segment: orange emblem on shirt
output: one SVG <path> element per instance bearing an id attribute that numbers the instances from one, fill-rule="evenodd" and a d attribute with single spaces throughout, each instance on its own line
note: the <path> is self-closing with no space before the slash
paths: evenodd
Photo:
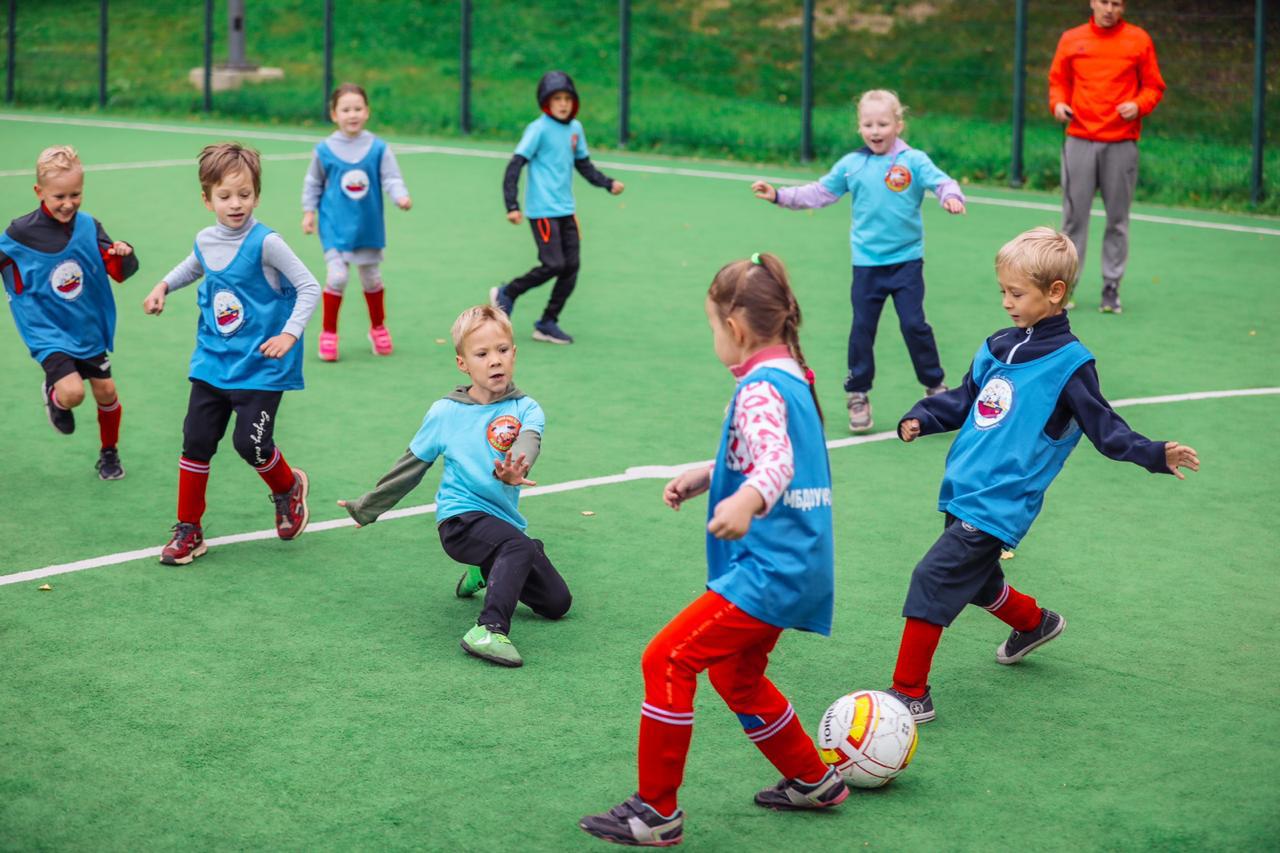
<path id="1" fill-rule="evenodd" d="M 493 448 L 501 453 L 505 453 L 511 448 L 521 429 L 521 422 L 515 417 L 511 415 L 501 415 L 489 423 L 486 432 L 488 441 Z"/>
<path id="2" fill-rule="evenodd" d="M 910 185 L 912 180 L 911 173 L 908 168 L 902 165 L 896 164 L 890 168 L 885 177 L 885 183 L 888 188 L 896 192 L 901 192 L 907 189 Z"/>

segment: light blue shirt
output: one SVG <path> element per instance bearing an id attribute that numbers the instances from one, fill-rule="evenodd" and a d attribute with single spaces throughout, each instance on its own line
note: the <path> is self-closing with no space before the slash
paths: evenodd
<path id="1" fill-rule="evenodd" d="M 874 155 L 865 146 L 842 157 L 818 183 L 837 197 L 851 193 L 852 217 L 850 236 L 853 266 L 882 266 L 920 259 L 924 253 L 923 223 L 920 211 L 925 189 L 945 192 L 944 184 L 954 185 L 954 181 L 934 164 L 925 152 L 911 148 L 899 139 L 885 155 Z"/>
<path id="2" fill-rule="evenodd" d="M 545 428 L 545 415 L 540 406 L 531 397 L 524 396 L 484 405 L 464 403 L 447 398 L 436 401 L 429 410 L 422 425 L 410 444 L 409 450 L 423 462 L 432 463 L 441 455 L 445 456 L 444 471 L 436 496 L 436 523 L 467 512 L 479 511 L 501 519 L 522 530 L 527 527 L 527 522 L 517 510 L 520 488 L 505 484 L 494 476 L 493 462 L 504 456 L 522 430 L 531 430 L 541 435 Z"/>
<path id="3" fill-rule="evenodd" d="M 589 158 L 584 129 L 576 118 L 565 124 L 544 114 L 528 125 L 514 153 L 527 159 L 529 171 L 525 194 L 525 215 L 532 218 L 543 218 L 569 216 L 575 213 L 575 202 L 572 189 L 572 181 L 575 160 Z"/>

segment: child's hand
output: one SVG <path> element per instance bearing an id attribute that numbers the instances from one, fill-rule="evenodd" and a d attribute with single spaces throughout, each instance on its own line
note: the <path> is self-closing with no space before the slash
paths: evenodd
<path id="1" fill-rule="evenodd" d="M 344 508 L 344 509 L 348 507 L 348 502 L 344 500 L 338 500 L 337 505 Z M 364 526 L 357 521 L 354 526 L 357 528 Z"/>
<path id="2" fill-rule="evenodd" d="M 412 202 L 410 197 L 406 196 L 395 202 L 400 209 L 406 211 L 410 210 L 412 206 Z"/>
<path id="3" fill-rule="evenodd" d="M 1054 108 L 1054 116 L 1056 120 L 1064 124 L 1069 122 L 1074 118 L 1074 114 L 1069 105 L 1064 102 L 1060 102 Z"/>
<path id="4" fill-rule="evenodd" d="M 1196 451 L 1192 448 L 1178 443 L 1173 440 L 1165 444 L 1167 468 L 1181 480 L 1186 480 L 1185 476 L 1177 469 L 1184 468 L 1193 471 L 1199 471 L 1199 460 Z"/>
<path id="5" fill-rule="evenodd" d="M 704 492 L 709 488 L 710 482 L 709 469 L 702 468 L 683 472 L 668 482 L 664 488 L 663 497 L 664 503 L 677 512 L 683 502 Z"/>
<path id="6" fill-rule="evenodd" d="M 151 315 L 158 315 L 163 311 L 168 291 L 168 287 L 167 283 L 163 281 L 156 285 L 144 300 L 143 305 L 144 313 Z"/>
<path id="7" fill-rule="evenodd" d="M 918 419 L 912 418 L 903 421 L 899 424 L 898 433 L 902 441 L 909 443 L 920 435 L 921 425 Z"/>
<path id="8" fill-rule="evenodd" d="M 943 201 L 942 206 L 948 213 L 955 214 L 964 214 L 966 210 L 964 203 L 958 198 L 953 195 Z"/>
<path id="9" fill-rule="evenodd" d="M 297 340 L 292 334 L 286 333 L 281 334 L 268 339 L 259 347 L 260 352 L 266 357 L 276 359 L 282 357 L 292 349 Z"/>
<path id="10" fill-rule="evenodd" d="M 133 252 L 132 247 L 127 243 L 120 241 L 116 241 L 108 248 L 107 253 L 111 255 L 120 256 L 130 256 Z"/>
<path id="11" fill-rule="evenodd" d="M 509 450 L 503 458 L 494 460 L 494 476 L 506 484 L 514 486 L 535 486 L 536 482 L 528 480 L 526 476 L 531 467 L 523 453 L 518 457 L 513 458 L 513 454 Z"/>
<path id="12" fill-rule="evenodd" d="M 765 181 L 761 180 L 757 180 L 751 186 L 752 191 L 756 197 L 771 202 L 775 202 L 777 198 L 777 191 L 772 185 Z"/>
<path id="13" fill-rule="evenodd" d="M 608 191 L 613 195 L 619 195 L 623 193 L 625 187 L 622 181 L 613 180 Z"/>
<path id="14" fill-rule="evenodd" d="M 1117 105 L 1117 112 L 1125 121 L 1133 121 L 1139 116 L 1139 108 L 1135 101 L 1126 101 Z"/>
<path id="15" fill-rule="evenodd" d="M 522 214 L 520 210 L 507 211 L 506 217 L 509 222 L 514 225 L 518 225 L 522 222 L 523 218 Z"/>
<path id="16" fill-rule="evenodd" d="M 710 533 L 717 538 L 731 540 L 741 539 L 747 532 L 754 516 L 765 507 L 764 498 L 753 487 L 743 486 L 731 496 L 721 501 L 716 507 L 707 528 Z"/>
<path id="17" fill-rule="evenodd" d="M 313 234 L 316 230 L 316 213 L 313 211 L 306 211 L 302 219 L 301 227 L 304 234 Z"/>

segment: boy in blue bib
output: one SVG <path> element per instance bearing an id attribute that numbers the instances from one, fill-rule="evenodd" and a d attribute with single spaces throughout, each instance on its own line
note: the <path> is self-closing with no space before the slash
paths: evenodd
<path id="1" fill-rule="evenodd" d="M 262 190 L 259 153 L 233 142 L 207 146 L 199 157 L 201 189 L 206 207 L 215 213 L 217 224 L 198 233 L 193 252 L 150 292 L 143 305 L 147 314 L 160 314 L 169 293 L 203 278 L 197 296 L 200 314 L 189 372 L 191 391 L 183 431 L 183 450 L 179 463 L 178 520 L 160 558 L 167 565 L 184 565 L 206 553 L 202 524 L 210 462 L 234 413 L 233 447 L 268 485 L 275 508 L 276 531 L 280 539 L 293 540 L 305 530 L 309 516 L 306 501 L 309 485 L 306 473 L 290 467 L 273 439 L 283 391 L 303 388 L 301 336 L 319 299 L 320 287 L 315 278 L 277 234 L 253 218 Z"/>
<path id="2" fill-rule="evenodd" d="M 590 183 L 615 195 L 623 193 L 624 184 L 605 176 L 590 161 L 583 126 L 576 118 L 580 102 L 572 79 L 563 71 L 550 71 L 540 79 L 537 90 L 537 101 L 544 114 L 527 126 L 504 175 L 503 190 L 508 221 L 517 226 L 524 218 L 517 197 L 519 174 L 526 163 L 530 166 L 525 196 L 526 211 L 538 251 L 539 265 L 520 277 L 489 291 L 490 303 L 510 315 L 517 297 L 555 277 L 554 289 L 540 319 L 534 325 L 533 339 L 558 344 L 571 344 L 574 339 L 558 326 L 559 316 L 577 283 L 580 238 L 572 186 L 572 172 L 576 169 Z"/>
<path id="3" fill-rule="evenodd" d="M 945 514 L 944 532 L 914 570 L 903 611 L 906 621 L 891 691 L 907 705 L 918 723 L 936 718 L 927 675 L 942 632 L 968 603 L 982 607 L 1012 627 L 1010 637 L 996 649 L 996 661 L 1009 666 L 1062 633 L 1066 619 L 1006 583 L 999 561 L 1001 546 L 1016 547 L 1040 511 L 1046 491 L 1083 434 L 1108 458 L 1135 463 L 1154 473 L 1171 473 L 1185 480 L 1179 469 L 1199 470 L 1196 450 L 1174 442 L 1154 442 L 1133 431 L 1102 396 L 1093 356 L 1071 332 L 1063 305 L 1078 268 L 1076 249 L 1065 235 L 1044 226 L 1025 232 L 1003 246 L 995 258 L 1004 308 L 1015 324 L 984 341 L 960 387 L 920 401 L 899 423 L 899 436 L 907 443 L 921 436 L 959 429 L 948 456 L 937 509 Z"/>
<path id="4" fill-rule="evenodd" d="M 512 615 L 519 601 L 547 619 L 558 620 L 570 609 L 572 598 L 565 582 L 547 556 L 542 542 L 526 535 L 527 522 L 518 510 L 520 487 L 536 485 L 526 477 L 538 455 L 546 418 L 540 406 L 513 384 L 515 348 L 507 315 L 487 304 L 463 311 L 452 327 L 457 366 L 472 379 L 432 405 L 407 450 L 374 489 L 355 501 L 338 501 L 359 525 L 371 524 L 414 489 L 437 459 L 444 456 L 444 470 L 436 495 L 437 529 L 446 554 L 469 567 L 457 582 L 456 596 L 469 597 L 487 587 L 483 607 L 475 625 L 462 637 L 461 646 L 468 654 L 506 667 L 522 667 L 523 659 L 509 639 Z"/>
<path id="5" fill-rule="evenodd" d="M 86 381 L 97 404 L 100 444 L 97 468 L 100 480 L 115 480 L 125 476 L 118 451 L 121 410 L 108 354 L 113 347 L 116 310 L 109 279 L 121 282 L 138 271 L 138 262 L 129 243 L 113 241 L 96 219 L 79 211 L 83 195 L 84 171 L 74 147 L 56 146 L 44 150 L 37 159 L 35 192 L 40 208 L 12 222 L 0 239 L 0 279 L 18 331 L 30 353 L 44 370 L 42 398 L 50 424 L 61 434 L 71 434 L 76 427 L 72 410 L 84 401 Z"/>

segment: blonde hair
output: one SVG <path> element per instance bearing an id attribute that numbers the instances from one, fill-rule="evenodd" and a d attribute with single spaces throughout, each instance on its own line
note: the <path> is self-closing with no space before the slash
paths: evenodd
<path id="1" fill-rule="evenodd" d="M 1070 287 L 1077 277 L 1079 265 L 1078 256 L 1074 245 L 1066 235 L 1047 226 L 1040 226 L 1021 233 L 1001 247 L 995 258 L 996 273 L 1008 272 L 1031 281 L 1043 292 L 1047 292 L 1054 281 L 1062 281 Z"/>
<path id="2" fill-rule="evenodd" d="M 211 189 L 228 175 L 240 171 L 246 171 L 251 178 L 255 195 L 261 195 L 261 166 L 259 152 L 236 142 L 224 142 L 205 147 L 199 156 L 199 179 L 202 191 L 207 199 L 210 195 Z"/>
<path id="3" fill-rule="evenodd" d="M 59 145 L 44 149 L 39 155 L 36 162 L 36 178 L 38 184 L 42 184 L 46 178 L 56 172 L 71 171 L 75 169 L 84 169 L 75 148 L 69 145 Z"/>
<path id="4" fill-rule="evenodd" d="M 456 352 L 461 356 L 463 344 L 467 336 L 486 323 L 496 323 L 509 338 L 513 339 L 513 328 L 507 315 L 502 311 L 490 305 L 477 305 L 462 312 L 454 322 L 451 329 L 451 336 Z"/>
<path id="5" fill-rule="evenodd" d="M 907 108 L 902 105 L 895 91 L 884 89 L 873 89 L 865 92 L 860 96 L 857 105 L 858 114 L 862 113 L 863 106 L 869 102 L 881 102 L 887 104 L 898 122 L 903 124 Z"/>

